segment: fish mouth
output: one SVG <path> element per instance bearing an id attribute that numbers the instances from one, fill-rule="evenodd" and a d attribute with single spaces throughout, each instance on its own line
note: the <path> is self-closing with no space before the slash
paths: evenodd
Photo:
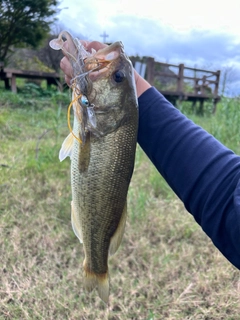
<path id="1" fill-rule="evenodd" d="M 123 46 L 121 42 L 116 42 L 111 45 L 102 49 L 101 49 L 93 55 L 86 58 L 84 60 L 85 69 L 89 76 L 90 80 L 94 81 L 95 80 L 106 75 L 112 68 L 112 67 L 118 59 L 123 51 Z"/>
<path id="2" fill-rule="evenodd" d="M 71 34 L 66 31 L 62 31 L 59 35 L 57 39 L 51 40 L 49 44 L 55 50 L 62 50 L 65 55 L 70 59 L 73 68 L 74 76 L 72 83 L 77 78 L 81 79 L 87 75 L 89 76 L 90 80 L 94 80 L 106 74 L 113 62 L 117 60 L 121 54 L 124 54 L 123 46 L 122 42 L 119 41 L 105 47 L 94 53 L 91 53 L 87 51 L 78 39 L 73 38 Z M 63 38 L 67 40 L 69 44 L 65 47 L 64 45 L 65 41 Z"/>
<path id="3" fill-rule="evenodd" d="M 112 62 L 107 60 L 95 58 L 93 59 L 87 59 L 87 57 L 84 61 L 85 67 L 86 72 L 88 72 L 89 79 L 93 81 L 102 76 L 108 71 L 110 66 Z"/>

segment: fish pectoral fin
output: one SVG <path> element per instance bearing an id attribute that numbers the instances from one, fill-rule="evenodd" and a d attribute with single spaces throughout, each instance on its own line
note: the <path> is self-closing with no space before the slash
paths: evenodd
<path id="1" fill-rule="evenodd" d="M 117 228 L 115 232 L 110 241 L 109 254 L 112 255 L 117 251 L 121 243 L 123 236 L 125 228 L 127 216 L 127 202 L 126 202 L 123 210 L 122 215 Z"/>
<path id="2" fill-rule="evenodd" d="M 71 155 L 74 139 L 74 137 L 71 132 L 65 139 L 62 144 L 59 154 L 59 160 L 62 162 L 67 156 L 71 157 Z"/>
<path id="3" fill-rule="evenodd" d="M 71 203 L 71 218 L 72 228 L 77 238 L 79 239 L 80 243 L 83 243 L 82 238 L 82 231 L 80 222 L 75 212 L 73 205 L 73 200 Z"/>
<path id="4" fill-rule="evenodd" d="M 99 297 L 107 304 L 109 299 L 109 276 L 108 271 L 105 273 L 101 274 L 97 274 L 88 270 L 86 263 L 84 261 L 84 274 L 83 272 L 84 277 L 83 282 L 84 282 L 84 286 L 88 292 L 91 292 L 96 286 L 98 293 Z"/>

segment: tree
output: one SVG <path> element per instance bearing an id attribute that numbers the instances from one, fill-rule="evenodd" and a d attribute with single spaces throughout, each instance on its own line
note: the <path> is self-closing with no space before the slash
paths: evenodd
<path id="1" fill-rule="evenodd" d="M 35 48 L 48 36 L 51 24 L 55 21 L 54 15 L 58 12 L 57 5 L 59 4 L 58 0 L 0 0 L 0 61 L 4 61 L 6 64 L 8 59 L 15 46 L 19 48 L 28 46 Z"/>

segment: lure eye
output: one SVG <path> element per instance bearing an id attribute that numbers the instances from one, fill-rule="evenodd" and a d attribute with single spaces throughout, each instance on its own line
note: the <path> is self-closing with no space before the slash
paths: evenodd
<path id="1" fill-rule="evenodd" d="M 116 71 L 113 75 L 113 78 L 115 82 L 119 83 L 123 81 L 125 77 L 124 73 L 121 71 L 120 70 Z"/>
<path id="2" fill-rule="evenodd" d="M 89 102 L 86 96 L 82 95 L 80 99 L 81 105 L 87 107 L 89 107 Z"/>

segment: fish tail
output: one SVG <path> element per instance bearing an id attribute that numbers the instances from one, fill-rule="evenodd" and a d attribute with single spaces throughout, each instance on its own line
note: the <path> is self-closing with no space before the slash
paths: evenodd
<path id="1" fill-rule="evenodd" d="M 90 292 L 96 287 L 100 298 L 107 304 L 109 299 L 109 276 L 108 272 L 101 274 L 97 274 L 91 271 L 84 265 L 84 285 L 87 291 Z"/>
<path id="2" fill-rule="evenodd" d="M 100 298 L 107 304 L 109 299 L 109 276 L 107 271 L 105 274 L 98 275 L 96 276 L 97 280 L 97 290 Z"/>

